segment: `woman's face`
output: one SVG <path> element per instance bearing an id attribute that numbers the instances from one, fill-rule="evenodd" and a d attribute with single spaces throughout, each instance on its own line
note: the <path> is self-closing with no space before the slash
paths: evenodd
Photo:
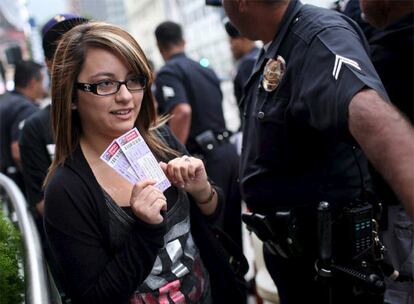
<path id="1" fill-rule="evenodd" d="M 116 94 L 105 96 L 101 96 L 78 89 L 77 94 L 78 98 L 75 103 L 82 124 L 83 134 L 87 134 L 88 137 L 95 136 L 110 138 L 116 138 L 134 127 L 134 124 L 138 116 L 143 98 L 144 90 L 136 91 L 129 91 L 124 83 Z M 130 80 L 132 84 L 140 75 L 135 75 L 119 58 L 109 51 L 99 48 L 89 48 L 85 55 L 85 60 L 77 80 L 78 83 L 93 84 L 98 84 L 104 91 L 106 86 L 114 81 L 119 81 L 121 82 Z"/>

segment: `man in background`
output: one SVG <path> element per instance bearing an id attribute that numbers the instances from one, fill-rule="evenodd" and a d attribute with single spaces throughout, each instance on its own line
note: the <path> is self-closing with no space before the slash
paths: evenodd
<path id="1" fill-rule="evenodd" d="M 0 171 L 13 180 L 20 188 L 24 194 L 24 184 L 21 172 L 21 160 L 18 142 L 20 131 L 24 123 L 23 121 L 38 110 L 37 102 L 44 98 L 45 92 L 43 85 L 43 81 L 42 66 L 35 62 L 29 60 L 18 62 L 15 66 L 14 83 L 15 87 L 14 91 L 6 93 L 1 97 L 0 102 Z"/>
<path id="2" fill-rule="evenodd" d="M 338 4 L 338 10 L 355 21 L 360 27 L 363 31 L 368 41 L 378 30 L 370 24 L 367 22 L 366 18 L 361 10 L 359 0 L 340 0 Z"/>
<path id="3" fill-rule="evenodd" d="M 382 81 L 391 101 L 413 124 L 414 121 L 414 2 L 402 0 L 395 1 L 377 0 L 361 0 L 361 8 L 367 20 L 376 30 L 369 42 L 371 49 L 371 59 Z M 377 172 L 372 172 L 375 191 L 385 206 L 385 220 L 381 222 L 382 238 L 386 248 L 385 261 L 395 269 L 394 273 L 385 279 L 386 287 L 384 303 L 393 304 L 405 304 L 414 303 L 414 285 L 413 281 L 414 265 L 414 225 L 413 218 L 410 218 L 401 202 L 389 186 Z M 403 164 L 414 170 L 414 153 L 410 162 Z"/>
<path id="4" fill-rule="evenodd" d="M 240 131 L 232 135 L 231 140 L 235 145 L 239 154 L 241 153 L 242 135 L 241 129 L 244 118 L 244 113 L 242 99 L 244 91 L 244 87 L 251 75 L 259 53 L 259 48 L 256 47 L 255 42 L 248 39 L 240 35 L 239 31 L 235 28 L 227 18 L 225 18 L 224 25 L 226 31 L 229 36 L 230 48 L 237 65 L 237 70 L 233 80 L 234 93 L 239 111 L 240 125 L 239 130 Z"/>

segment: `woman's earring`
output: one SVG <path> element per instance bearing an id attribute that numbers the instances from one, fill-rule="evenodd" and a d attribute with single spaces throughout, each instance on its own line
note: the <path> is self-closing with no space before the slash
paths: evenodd
<path id="1" fill-rule="evenodd" d="M 71 106 L 72 111 L 73 110 L 77 110 L 77 107 L 75 103 L 72 103 Z"/>

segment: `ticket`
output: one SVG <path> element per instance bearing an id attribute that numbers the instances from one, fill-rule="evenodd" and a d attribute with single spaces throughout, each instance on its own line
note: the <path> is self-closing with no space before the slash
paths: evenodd
<path id="1" fill-rule="evenodd" d="M 122 151 L 126 157 L 139 180 L 148 179 L 152 179 L 156 181 L 156 187 L 163 191 L 172 185 L 169 181 L 160 166 L 158 162 L 139 132 L 136 128 L 134 128 L 117 139 L 116 140 Z"/>
<path id="2" fill-rule="evenodd" d="M 115 139 L 100 157 L 104 161 L 117 172 L 125 178 L 131 183 L 133 184 L 137 183 L 139 179 L 125 155 L 118 144 Z"/>

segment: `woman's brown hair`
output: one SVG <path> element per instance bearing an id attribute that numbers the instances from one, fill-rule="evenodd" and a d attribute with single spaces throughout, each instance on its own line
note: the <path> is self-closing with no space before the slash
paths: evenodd
<path id="1" fill-rule="evenodd" d="M 46 185 L 58 166 L 62 166 L 67 158 L 72 154 L 79 143 L 82 128 L 77 111 L 72 111 L 72 104 L 76 99 L 77 93 L 74 85 L 83 65 L 87 49 L 92 47 L 108 50 L 123 60 L 130 70 L 137 74 L 142 75 L 148 79 L 144 94 L 140 111 L 135 124 L 148 145 L 159 157 L 178 156 L 178 152 L 171 149 L 156 135 L 156 130 L 165 120 L 158 120 L 151 90 L 153 79 L 152 72 L 146 57 L 142 50 L 134 38 L 121 28 L 109 24 L 98 22 L 91 22 L 76 26 L 62 37 L 55 53 L 52 70 L 52 96 L 51 119 L 54 138 L 56 144 L 55 157 L 50 167 L 45 181 Z"/>

